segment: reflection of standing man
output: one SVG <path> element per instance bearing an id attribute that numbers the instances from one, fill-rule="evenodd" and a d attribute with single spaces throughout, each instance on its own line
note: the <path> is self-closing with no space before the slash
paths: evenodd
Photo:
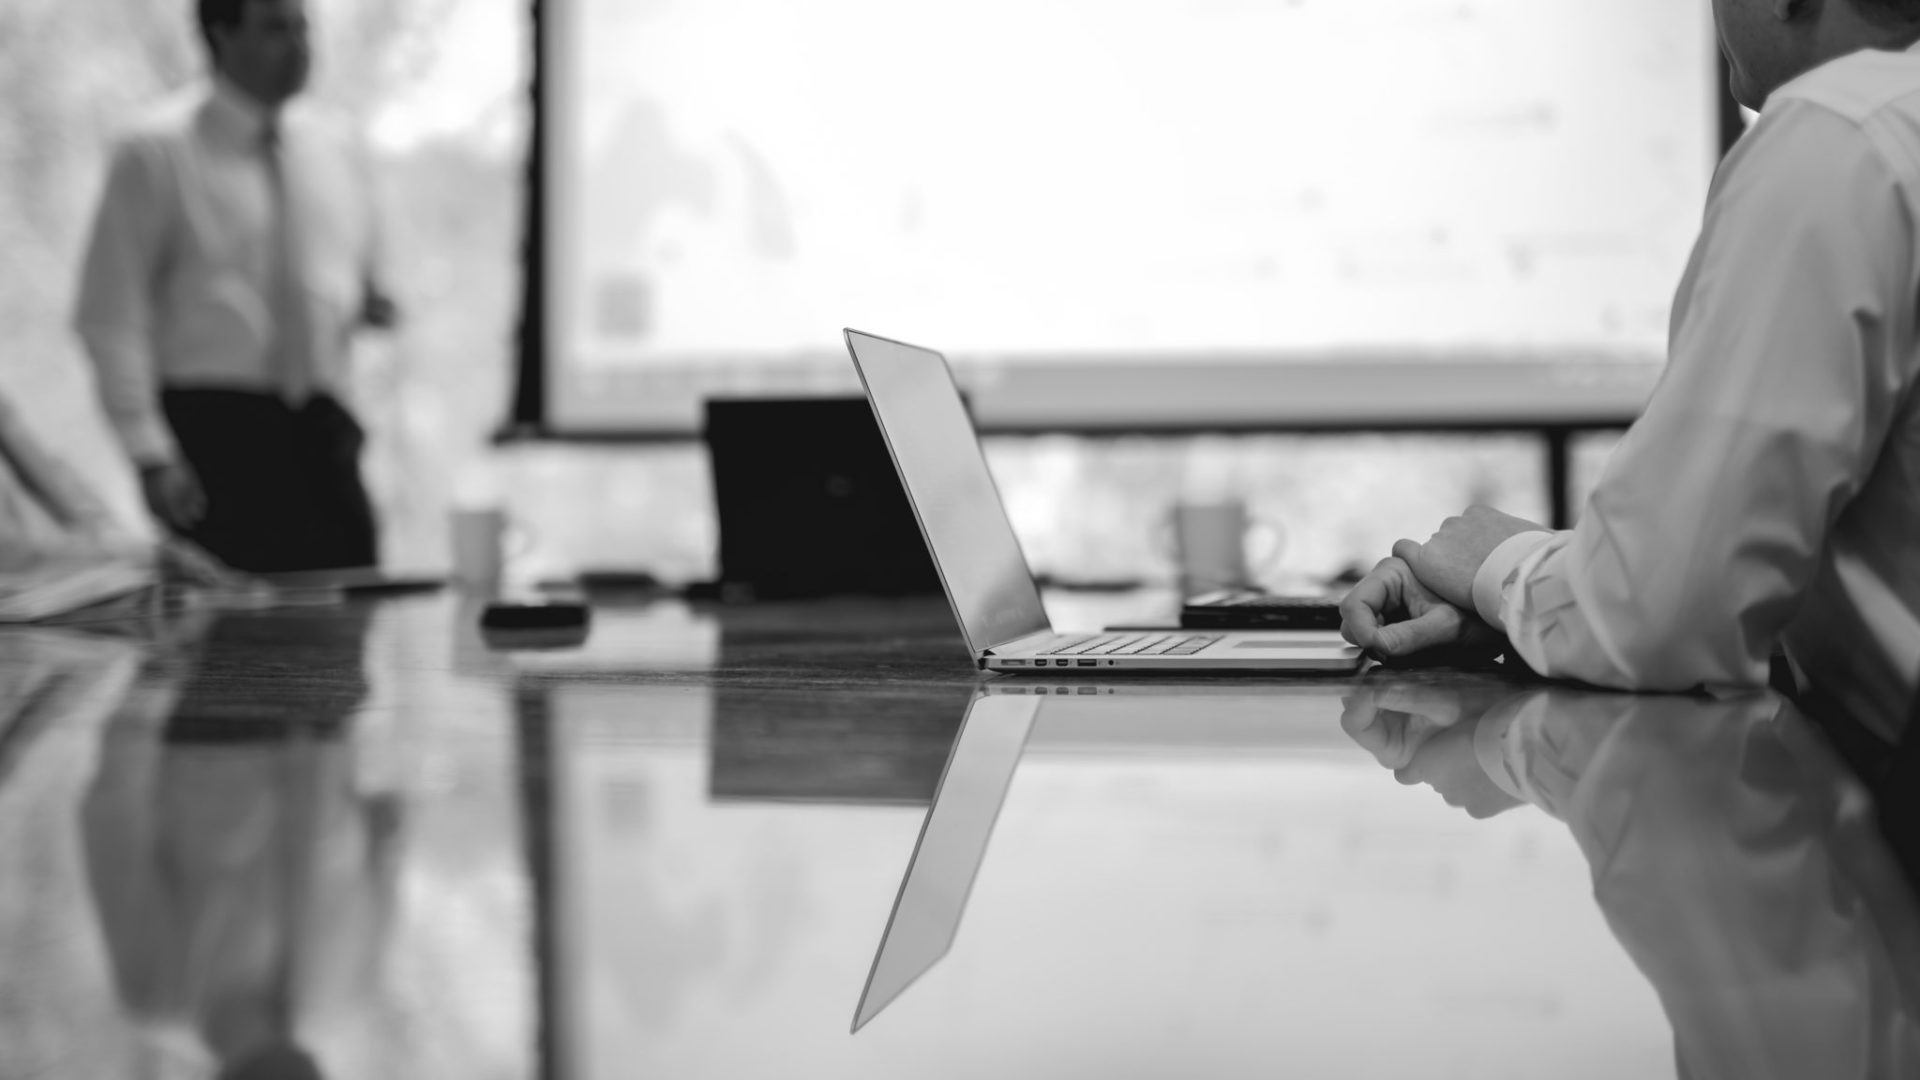
<path id="1" fill-rule="evenodd" d="M 376 561 L 375 523 L 358 467 L 363 431 L 337 399 L 345 387 L 348 338 L 356 326 L 390 327 L 396 312 L 375 281 L 375 225 L 365 161 L 345 135 L 291 103 L 306 84 L 310 63 L 305 0 L 198 0 L 198 18 L 214 69 L 210 84 L 162 106 L 118 142 L 86 258 L 75 324 L 96 367 L 104 407 L 140 472 L 147 503 L 162 520 L 240 570 L 264 572 L 370 565 Z"/>
<path id="2" fill-rule="evenodd" d="M 321 1050 L 350 1050 L 351 1035 L 377 1016 L 373 997 L 395 908 L 402 803 L 363 775 L 354 724 L 367 692 L 363 662 L 370 610 L 359 607 L 320 620 L 281 613 L 217 616 L 185 629 L 188 648 L 149 667 L 102 743 L 99 768 L 81 810 L 85 857 L 108 959 L 125 1009 L 154 1056 L 217 1064 L 219 1078 L 318 1079 Z M 312 690 L 289 694 L 248 674 L 261 647 L 295 650 L 327 678 Z"/>

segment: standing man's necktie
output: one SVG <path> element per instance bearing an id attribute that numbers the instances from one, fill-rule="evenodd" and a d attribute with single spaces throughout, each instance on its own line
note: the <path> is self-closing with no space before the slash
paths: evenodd
<path id="1" fill-rule="evenodd" d="M 269 121 L 262 134 L 262 149 L 269 185 L 271 222 L 269 279 L 267 291 L 272 328 L 269 350 L 270 367 L 278 393 L 287 404 L 298 409 L 312 396 L 314 385 L 314 345 L 311 318 L 306 293 L 296 186 L 290 180 L 285 162 L 286 152 L 277 117 Z"/>

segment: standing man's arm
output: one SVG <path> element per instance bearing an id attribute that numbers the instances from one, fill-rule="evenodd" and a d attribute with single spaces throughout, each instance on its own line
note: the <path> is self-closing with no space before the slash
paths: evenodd
<path id="1" fill-rule="evenodd" d="M 206 508 L 199 483 L 180 455 L 159 405 L 158 376 L 152 336 L 155 304 L 167 232 L 169 177 L 156 149 L 132 138 L 117 143 L 83 265 L 75 314 L 76 329 L 95 368 L 98 390 L 105 413 L 139 471 L 148 506 L 170 525 L 181 529 L 198 520 Z"/>
<path id="2" fill-rule="evenodd" d="M 1916 228 L 1892 171 L 1862 127 L 1818 105 L 1791 99 L 1775 105 L 1724 164 L 1676 311 L 1668 369 L 1644 414 L 1616 451 L 1576 530 L 1552 534 L 1487 528 L 1484 515 L 1453 520 L 1425 544 L 1396 547 L 1427 586 L 1506 633 L 1514 650 L 1541 674 L 1636 690 L 1766 682 L 1770 650 L 1817 571 L 1828 531 L 1870 473 L 1912 377 Z"/>
<path id="3" fill-rule="evenodd" d="M 359 324 L 368 329 L 380 331 L 395 329 L 401 321 L 402 313 L 390 287 L 390 257 L 387 244 L 387 218 L 385 201 L 370 151 L 364 143 L 356 141 L 353 148 L 355 170 L 359 181 L 366 214 L 365 250 L 363 255 L 361 309 L 359 313 Z"/>

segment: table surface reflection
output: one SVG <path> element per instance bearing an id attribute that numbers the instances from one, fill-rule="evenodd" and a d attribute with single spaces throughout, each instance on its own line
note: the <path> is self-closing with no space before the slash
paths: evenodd
<path id="1" fill-rule="evenodd" d="M 601 600 L 586 641 L 482 638 L 472 602 L 450 594 L 226 612 L 174 598 L 133 616 L 0 633 L 0 1077 L 1168 1077 L 1892 1077 L 1920 1075 L 1920 912 L 1895 850 L 1911 841 L 1783 698 L 1619 695 L 1480 672 L 1374 670 L 1354 678 L 1058 680 L 984 677 L 974 671 L 940 602 L 871 600 L 737 607 Z"/>

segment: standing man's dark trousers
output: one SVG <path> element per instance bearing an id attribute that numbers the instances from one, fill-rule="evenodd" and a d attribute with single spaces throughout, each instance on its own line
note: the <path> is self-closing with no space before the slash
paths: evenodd
<path id="1" fill-rule="evenodd" d="M 377 562 L 376 528 L 371 503 L 361 479 L 359 461 L 365 434 L 353 417 L 331 397 L 314 397 L 297 409 L 273 395 L 229 390 L 171 389 L 162 391 L 162 406 L 184 458 L 197 474 L 206 496 L 206 515 L 184 535 L 239 571 L 263 573 L 369 566 Z"/>

